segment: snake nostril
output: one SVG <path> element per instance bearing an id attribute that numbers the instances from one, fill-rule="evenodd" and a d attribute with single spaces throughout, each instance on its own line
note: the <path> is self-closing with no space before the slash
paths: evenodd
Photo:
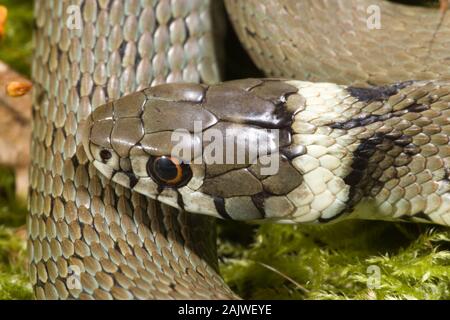
<path id="1" fill-rule="evenodd" d="M 102 160 L 106 162 L 107 161 L 112 158 L 112 155 L 110 151 L 104 149 L 100 151 L 100 156 Z"/>

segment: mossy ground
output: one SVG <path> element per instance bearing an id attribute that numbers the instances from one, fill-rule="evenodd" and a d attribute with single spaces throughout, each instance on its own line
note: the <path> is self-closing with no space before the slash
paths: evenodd
<path id="1" fill-rule="evenodd" d="M 360 221 L 349 221 L 334 225 L 317 227 L 309 226 L 264 225 L 256 226 L 233 222 L 220 222 L 219 227 L 219 251 L 221 258 L 221 271 L 228 284 L 242 297 L 253 299 L 450 299 L 450 231 L 446 228 L 414 224 Z M 0 299 L 28 299 L 32 297 L 31 288 L 27 278 L 24 228 L 26 209 L 24 204 L 15 200 L 13 195 L 14 185 L 13 175 L 9 170 L 0 168 Z M 31 55 L 32 6 L 30 1 L 1 0 L 9 9 L 7 36 L 0 44 L 0 60 L 5 61 L 24 74 L 28 74 Z"/>
<path id="2" fill-rule="evenodd" d="M 24 224 L 25 224 L 26 208 L 23 202 L 15 199 L 14 192 L 14 176 L 12 172 L 4 168 L 0 168 L 0 299 L 30 299 L 32 296 L 32 292 L 28 277 L 26 257 L 26 238 Z"/>
<path id="3" fill-rule="evenodd" d="M 229 285 L 244 298 L 253 299 L 450 299 L 450 231 L 445 228 L 421 225 L 367 221 L 348 221 L 328 226 L 305 226 L 263 225 L 250 232 L 255 232 L 250 246 L 244 247 L 239 243 L 227 240 L 227 230 L 240 228 L 239 224 L 232 223 L 225 226 L 220 247 L 222 258 L 221 268 L 222 274 Z"/>

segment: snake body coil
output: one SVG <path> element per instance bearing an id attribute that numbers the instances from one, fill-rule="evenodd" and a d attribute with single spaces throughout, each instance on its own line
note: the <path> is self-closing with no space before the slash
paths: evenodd
<path id="1" fill-rule="evenodd" d="M 34 97 L 29 232 L 30 273 L 37 298 L 129 299 L 168 298 L 236 298 L 217 273 L 217 263 L 211 219 L 176 209 L 242 220 L 268 218 L 288 222 L 324 222 L 349 217 L 421 221 L 449 225 L 449 105 L 450 84 L 444 80 L 450 74 L 442 64 L 450 23 L 444 20 L 439 32 L 433 37 L 439 18 L 435 10 L 403 6 L 384 1 L 292 1 L 226 0 L 227 9 L 242 41 L 258 65 L 272 75 L 315 81 L 331 81 L 352 86 L 295 81 L 250 79 L 215 85 L 164 85 L 125 95 L 169 81 L 216 83 L 218 79 L 209 1 L 150 1 L 86 0 L 82 1 L 36 1 L 36 48 L 33 70 L 35 89 Z M 178 178 L 179 168 L 165 158 L 172 146 L 167 135 L 180 126 L 188 129 L 192 120 L 203 120 L 202 134 L 213 128 L 243 131 L 278 129 L 280 133 L 279 172 L 271 177 L 259 176 L 252 163 L 230 168 L 223 165 L 190 166 Z M 367 6 L 374 3 L 382 8 L 385 30 L 366 30 Z M 65 23 L 69 6 L 74 4 L 82 10 L 82 30 L 69 29 Z M 314 16 L 338 15 L 340 20 L 327 19 L 329 24 Z M 409 31 L 415 25 L 420 32 L 414 38 Z M 160 166 L 171 169 L 158 175 Z"/>
<path id="2" fill-rule="evenodd" d="M 163 1 L 151 2 L 115 0 L 107 1 L 35 1 L 36 28 L 36 48 L 32 70 L 35 83 L 33 121 L 30 209 L 28 220 L 30 269 L 31 279 L 38 299 L 77 298 L 85 299 L 230 298 L 235 297 L 217 273 L 217 262 L 212 221 L 206 218 L 183 213 L 114 184 L 101 177 L 87 159 L 77 131 L 79 122 L 86 118 L 95 106 L 150 85 L 174 80 L 214 82 L 218 80 L 215 56 L 211 53 L 213 48 L 209 1 Z M 68 29 L 66 22 L 69 5 L 79 6 L 83 19 L 82 30 Z"/>

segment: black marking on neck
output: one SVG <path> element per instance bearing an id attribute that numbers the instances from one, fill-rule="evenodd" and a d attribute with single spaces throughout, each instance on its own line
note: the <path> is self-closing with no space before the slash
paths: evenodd
<path id="1" fill-rule="evenodd" d="M 358 186 L 364 182 L 369 187 L 374 183 L 370 181 L 363 181 L 364 177 L 371 177 L 371 172 L 368 172 L 370 159 L 377 150 L 377 146 L 383 143 L 386 138 L 386 136 L 380 133 L 376 133 L 373 137 L 361 141 L 358 147 L 354 152 L 354 159 L 351 166 L 351 171 L 344 179 L 345 184 L 350 187 L 347 204 L 347 208 L 333 218 L 333 220 L 345 212 L 352 211 L 355 203 L 364 195 L 362 191 L 359 195 L 358 193 Z M 325 221 L 329 221 L 326 218 Z"/>
<path id="2" fill-rule="evenodd" d="M 217 211 L 222 218 L 228 220 L 233 220 L 231 216 L 226 211 L 224 198 L 218 197 L 214 197 L 214 204 Z"/>
<path id="3" fill-rule="evenodd" d="M 376 122 L 383 121 L 390 119 L 392 117 L 392 113 L 387 113 L 389 114 L 381 115 L 370 115 L 363 117 L 356 117 L 353 119 L 344 122 L 340 122 L 332 124 L 330 127 L 333 129 L 340 129 L 349 130 L 358 127 L 369 125 Z"/>
<path id="4" fill-rule="evenodd" d="M 402 89 L 403 89 L 414 83 L 414 81 L 406 81 L 390 85 L 365 88 L 355 87 L 348 87 L 347 90 L 351 96 L 361 101 L 371 102 L 372 101 L 383 101 L 396 94 Z"/>
<path id="5" fill-rule="evenodd" d="M 370 157 L 375 153 L 377 149 L 377 145 L 381 144 L 385 137 L 383 134 L 377 133 L 373 137 L 362 141 L 354 153 L 354 158 L 353 162 L 351 166 L 352 170 L 348 176 L 344 178 L 344 182 L 352 187 L 358 185 L 363 177 L 364 173 L 368 166 Z M 352 192 L 350 192 L 350 197 L 351 199 Z"/>
<path id="6" fill-rule="evenodd" d="M 428 105 L 420 104 L 413 103 L 412 105 L 404 109 L 394 112 L 383 114 L 385 115 L 369 115 L 357 116 L 354 118 L 347 121 L 334 123 L 329 126 L 333 129 L 338 129 L 349 130 L 354 128 L 366 126 L 377 122 L 384 121 L 388 120 L 395 117 L 400 117 L 405 114 L 409 112 L 421 112 L 429 109 L 430 107 Z"/>
<path id="7" fill-rule="evenodd" d="M 373 177 L 373 173 L 376 171 L 377 163 L 371 162 L 371 158 L 378 150 L 381 152 L 388 152 L 388 150 L 396 145 L 403 147 L 405 154 L 412 155 L 418 153 L 417 147 L 411 143 L 411 137 L 404 135 L 399 132 L 386 134 L 377 133 L 371 138 L 362 140 L 357 148 L 354 152 L 354 155 L 350 173 L 343 179 L 346 185 L 350 187 L 347 204 L 347 208 L 342 211 L 347 212 L 352 211 L 355 204 L 363 197 L 369 195 L 371 191 L 381 187 L 383 183 L 378 180 L 377 177 Z"/>

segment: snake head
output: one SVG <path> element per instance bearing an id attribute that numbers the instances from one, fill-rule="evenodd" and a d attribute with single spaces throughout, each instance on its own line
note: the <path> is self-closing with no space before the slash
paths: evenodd
<path id="1" fill-rule="evenodd" d="M 121 185 L 169 205 L 190 212 L 240 220 L 254 220 L 268 218 L 288 221 L 294 207 L 284 195 L 301 185 L 302 175 L 289 163 L 292 157 L 304 152 L 304 148 L 293 145 L 291 137 L 291 126 L 295 112 L 294 102 L 289 108 L 287 100 L 298 89 L 280 81 L 247 79 L 211 86 L 192 84 L 165 84 L 146 89 L 97 107 L 88 118 L 82 130 L 84 148 L 89 159 L 104 176 Z"/>

